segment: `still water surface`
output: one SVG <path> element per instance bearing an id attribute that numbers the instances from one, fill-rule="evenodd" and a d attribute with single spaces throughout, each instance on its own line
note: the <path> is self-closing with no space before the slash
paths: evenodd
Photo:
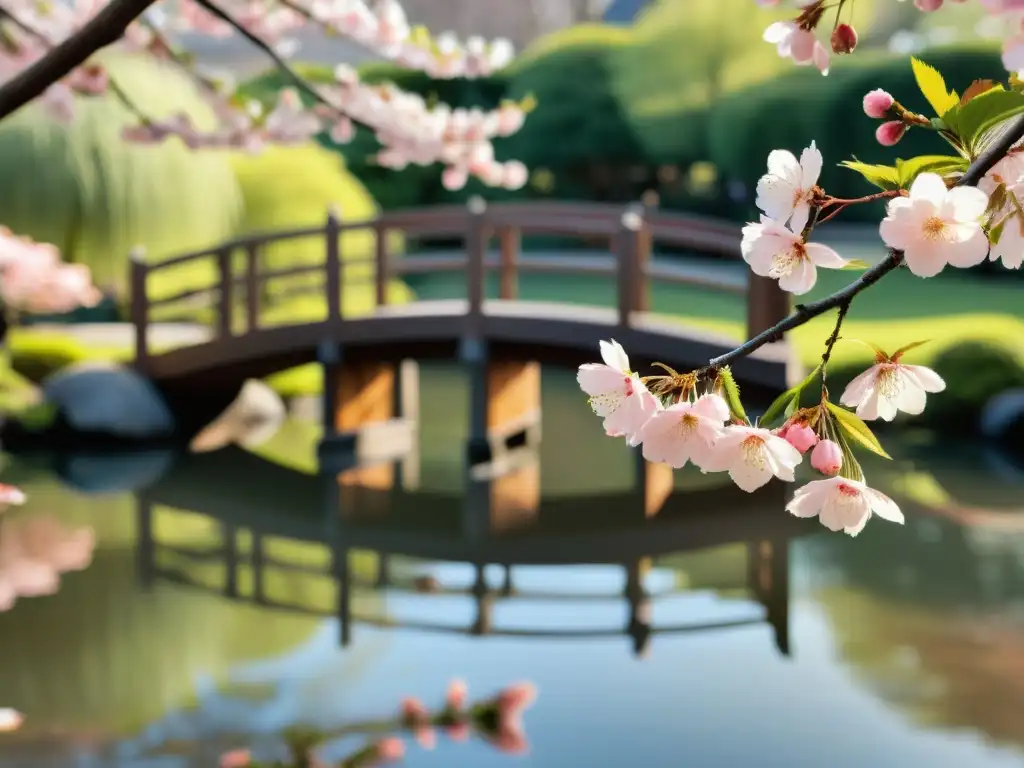
<path id="1" fill-rule="evenodd" d="M 922 434 L 888 440 L 896 461 L 866 468 L 873 483 L 897 498 L 908 517 L 904 528 L 875 520 L 856 540 L 787 517 L 779 490 L 744 499 L 697 474 L 679 473 L 676 505 L 645 522 L 629 503 L 635 465 L 620 441 L 604 440 L 567 374 L 544 374 L 544 436 L 538 461 L 489 486 L 463 478 L 459 457 L 466 412 L 464 382 L 449 369 L 428 369 L 423 372 L 424 418 L 418 472 L 407 462 L 402 491 L 385 468 L 363 473 L 342 490 L 343 522 L 323 510 L 340 499 L 314 477 L 301 473 L 313 451 L 305 429 L 292 423 L 259 458 L 233 450 L 174 463 L 162 455 L 10 459 L 3 479 L 24 484 L 31 502 L 4 520 L 4 535 L 56 546 L 45 521 L 95 530 L 95 549 L 71 539 L 50 557 L 64 572 L 56 595 L 20 598 L 0 618 L 0 704 L 24 711 L 24 730 L 0 739 L 0 766 L 214 766 L 226 733 L 248 732 L 248 742 L 261 749 L 281 729 L 297 723 L 327 727 L 390 714 L 403 694 L 439 703 L 448 680 L 461 676 L 482 697 L 517 679 L 535 682 L 540 697 L 524 718 L 530 753 L 511 757 L 480 741 L 440 744 L 431 752 L 410 744 L 407 765 L 485 768 L 492 766 L 709 766 L 870 768 L 917 766 L 1024 766 L 1024 514 L 1020 471 L 1004 458 L 944 447 Z M 750 565 L 768 540 L 777 558 L 768 591 Z M 519 564 L 478 568 L 474 560 L 513 551 Z M 348 564 L 350 590 L 339 589 L 331 560 Z M 537 515 L 525 501 L 538 481 L 543 504 Z M 682 632 L 687 626 L 736 625 Z"/>

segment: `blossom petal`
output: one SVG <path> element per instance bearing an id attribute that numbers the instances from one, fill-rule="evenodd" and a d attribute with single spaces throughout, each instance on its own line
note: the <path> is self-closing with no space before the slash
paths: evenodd
<path id="1" fill-rule="evenodd" d="M 845 267 L 849 262 L 838 254 L 834 249 L 819 243 L 809 243 L 805 246 L 808 257 L 818 267 L 837 269 Z"/>
<path id="2" fill-rule="evenodd" d="M 808 223 L 810 216 L 810 206 L 808 202 L 802 201 L 794 207 L 789 227 L 796 233 L 802 233 Z"/>
<path id="3" fill-rule="evenodd" d="M 947 260 L 950 265 L 960 268 L 966 268 L 974 266 L 984 261 L 989 252 L 990 242 L 979 224 L 973 223 L 957 225 L 958 238 L 963 238 L 959 242 L 947 244 Z"/>
<path id="4" fill-rule="evenodd" d="M 730 416 L 728 405 L 724 399 L 720 395 L 709 393 L 698 398 L 692 407 L 693 412 L 706 418 L 721 422 L 728 421 Z"/>
<path id="5" fill-rule="evenodd" d="M 769 175 L 778 177 L 786 181 L 793 187 L 800 187 L 803 173 L 801 166 L 794 154 L 787 150 L 774 150 L 769 153 L 767 160 L 767 170 Z"/>
<path id="6" fill-rule="evenodd" d="M 584 364 L 578 368 L 577 380 L 582 390 L 589 396 L 594 396 L 617 389 L 624 389 L 625 373 L 603 364 Z"/>
<path id="7" fill-rule="evenodd" d="M 800 259 L 793 270 L 779 278 L 779 287 L 788 292 L 798 295 L 804 294 L 811 290 L 816 282 L 816 266 L 808 259 Z"/>
<path id="8" fill-rule="evenodd" d="M 762 38 L 766 43 L 778 44 L 791 35 L 796 30 L 796 25 L 790 21 L 779 21 L 770 25 L 764 30 Z"/>
<path id="9" fill-rule="evenodd" d="M 840 398 L 840 404 L 850 407 L 855 407 L 861 402 L 875 383 L 878 375 L 879 366 L 873 366 L 868 369 L 851 380 L 844 390 Z"/>
<path id="10" fill-rule="evenodd" d="M 907 244 L 903 249 L 905 262 L 912 273 L 917 276 L 925 278 L 934 276 L 942 272 L 948 262 L 949 245 L 944 243 L 918 241 Z"/>
<path id="11" fill-rule="evenodd" d="M 900 369 L 915 380 L 915 381 L 925 392 L 936 393 L 944 391 L 946 387 L 944 380 L 933 370 L 925 366 L 909 365 L 900 365 Z"/>
<path id="12" fill-rule="evenodd" d="M 905 522 L 904 516 L 896 503 L 889 497 L 881 492 L 869 487 L 865 487 L 864 491 L 872 512 L 887 521 L 902 524 Z"/>
<path id="13" fill-rule="evenodd" d="M 861 513 L 858 521 L 851 525 L 847 525 L 843 528 L 843 532 L 853 537 L 857 536 L 865 527 L 871 516 L 871 512 L 869 508 L 865 508 Z"/>
<path id="14" fill-rule="evenodd" d="M 988 206 L 989 198 L 984 192 L 974 187 L 964 187 L 953 188 L 947 191 L 946 196 L 945 208 L 954 220 L 962 222 L 977 220 L 983 216 Z"/>
<path id="15" fill-rule="evenodd" d="M 910 197 L 914 200 L 926 200 L 938 208 L 945 202 L 948 190 L 944 181 L 938 174 L 928 172 L 917 175 L 909 191 Z"/>
<path id="16" fill-rule="evenodd" d="M 738 461 L 731 467 L 729 474 L 734 483 L 742 490 L 751 493 L 762 487 L 770 481 L 773 475 L 772 468 L 767 461 L 758 463 L 743 461 Z"/>
<path id="17" fill-rule="evenodd" d="M 902 385 L 898 394 L 895 399 L 895 404 L 897 409 L 909 415 L 919 415 L 925 410 L 927 396 L 925 392 L 922 388 L 918 387 L 914 381 L 908 377 L 904 377 Z"/>
<path id="18" fill-rule="evenodd" d="M 627 373 L 630 370 L 628 357 L 622 347 L 614 339 L 608 342 L 601 340 L 599 344 L 602 360 L 610 367 Z"/>
<path id="19" fill-rule="evenodd" d="M 755 205 L 769 217 L 786 221 L 790 216 L 793 209 L 793 201 L 796 194 L 796 186 L 787 180 L 775 174 L 767 174 L 760 178 L 756 187 Z"/>
<path id="20" fill-rule="evenodd" d="M 823 158 L 821 152 L 816 148 L 816 143 L 812 140 L 809 146 L 803 150 L 800 160 L 800 164 L 802 171 L 801 182 L 801 187 L 806 190 L 813 188 L 817 184 L 823 164 Z"/>

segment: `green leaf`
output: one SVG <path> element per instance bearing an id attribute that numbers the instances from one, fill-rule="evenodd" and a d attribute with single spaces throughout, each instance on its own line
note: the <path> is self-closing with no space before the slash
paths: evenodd
<path id="1" fill-rule="evenodd" d="M 826 402 L 828 410 L 834 417 L 836 422 L 844 435 L 880 456 L 891 459 L 867 425 L 855 414 L 831 402 Z"/>
<path id="2" fill-rule="evenodd" d="M 947 88 L 943 76 L 933 67 L 912 56 L 911 63 L 915 79 L 922 94 L 932 107 L 936 114 L 942 117 L 951 109 L 957 106 L 959 102 L 959 97 L 955 91 L 951 91 Z"/>
<path id="3" fill-rule="evenodd" d="M 722 395 L 728 405 L 730 412 L 734 418 L 740 420 L 746 424 L 750 423 L 749 419 L 746 414 L 740 399 L 740 390 L 729 368 L 725 367 L 720 370 L 718 374 L 718 381 L 721 385 L 722 391 Z"/>
<path id="4" fill-rule="evenodd" d="M 843 161 L 839 165 L 859 173 L 868 182 L 885 190 L 900 189 L 899 172 L 895 167 L 862 163 L 857 161 Z"/>
<path id="5" fill-rule="evenodd" d="M 771 423 L 782 415 L 790 416 L 799 406 L 799 401 L 803 391 L 815 378 L 819 374 L 821 367 L 820 363 L 802 382 L 781 394 L 768 408 L 758 421 L 759 425 L 763 426 Z"/>
<path id="6" fill-rule="evenodd" d="M 841 268 L 841 270 L 856 271 L 862 271 L 868 269 L 871 265 L 862 260 L 852 259 L 846 265 Z"/>
<path id="7" fill-rule="evenodd" d="M 954 128 L 964 145 L 973 151 L 977 148 L 988 131 L 1003 122 L 1017 115 L 1024 113 L 1024 94 L 1016 91 L 1009 91 L 998 89 L 992 89 L 977 96 L 958 110 Z"/>
<path id="8" fill-rule="evenodd" d="M 842 455 L 842 464 L 839 473 L 840 476 L 859 482 L 864 482 L 864 475 L 860 464 L 845 438 L 841 436 L 838 442 Z"/>
<path id="9" fill-rule="evenodd" d="M 931 172 L 943 176 L 954 171 L 965 171 L 969 164 L 966 158 L 957 156 L 935 155 L 926 155 L 906 160 L 896 159 L 896 167 L 899 183 L 902 188 L 909 188 L 917 176 L 922 173 Z"/>

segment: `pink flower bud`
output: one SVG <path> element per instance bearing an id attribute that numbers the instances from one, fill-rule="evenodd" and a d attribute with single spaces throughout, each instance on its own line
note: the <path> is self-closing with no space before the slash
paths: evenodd
<path id="1" fill-rule="evenodd" d="M 943 0 L 914 0 L 914 5 L 920 10 L 927 13 L 933 12 L 941 8 L 943 4 Z"/>
<path id="2" fill-rule="evenodd" d="M 812 467 L 823 474 L 830 476 L 837 475 L 842 466 L 843 460 L 842 452 L 839 446 L 833 441 L 826 439 L 817 444 L 811 454 L 811 463 Z"/>
<path id="3" fill-rule="evenodd" d="M 403 741 L 396 737 L 387 737 L 376 743 L 376 750 L 378 759 L 382 761 L 396 761 L 402 759 L 405 754 L 405 746 Z"/>
<path id="4" fill-rule="evenodd" d="M 404 722 L 408 724 L 412 724 L 421 723 L 429 720 L 429 712 L 424 704 L 418 699 L 411 697 L 407 697 L 401 700 L 401 716 Z"/>
<path id="5" fill-rule="evenodd" d="M 889 93 L 882 89 L 876 89 L 869 92 L 864 96 L 863 103 L 863 108 L 866 115 L 872 118 L 879 119 L 884 119 L 888 114 L 894 103 L 894 99 Z"/>
<path id="6" fill-rule="evenodd" d="M 795 423 L 790 425 L 783 435 L 784 439 L 788 442 L 801 453 L 804 453 L 812 447 L 818 442 L 818 437 L 812 428 L 804 424 L 799 424 Z"/>
<path id="7" fill-rule="evenodd" d="M 462 710 L 465 706 L 468 694 L 468 690 L 464 681 L 460 680 L 453 680 L 449 685 L 446 697 L 446 703 L 449 708 L 457 711 Z"/>
<path id="8" fill-rule="evenodd" d="M 907 127 L 902 121 L 889 121 L 882 124 L 876 129 L 875 136 L 876 140 L 883 146 L 893 146 L 900 141 L 906 131 Z"/>
<path id="9" fill-rule="evenodd" d="M 834 29 L 831 36 L 831 43 L 832 51 L 837 54 L 847 54 L 853 52 L 857 45 L 858 41 L 858 36 L 856 31 L 853 26 L 845 23 L 840 23 Z"/>

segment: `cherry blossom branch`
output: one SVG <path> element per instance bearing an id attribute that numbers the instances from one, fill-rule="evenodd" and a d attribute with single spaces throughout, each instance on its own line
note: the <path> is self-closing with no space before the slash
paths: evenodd
<path id="1" fill-rule="evenodd" d="M 197 5 L 213 16 L 219 19 L 230 26 L 252 44 L 264 53 L 274 64 L 285 75 L 301 90 L 321 104 L 331 109 L 339 116 L 345 115 L 310 83 L 296 72 L 267 42 L 249 30 L 232 16 L 208 0 L 191 0 Z"/>
<path id="2" fill-rule="evenodd" d="M 42 57 L 12 77 L 0 87 L 0 119 L 12 113 L 40 95 L 52 85 L 81 65 L 95 52 L 118 41 L 132 22 L 157 0 L 112 0 L 89 21 Z"/>
<path id="3" fill-rule="evenodd" d="M 782 339 L 784 334 L 831 310 L 849 303 L 860 293 L 876 283 L 887 274 L 900 266 L 903 260 L 903 253 L 891 248 L 888 255 L 843 289 L 812 303 L 797 305 L 794 312 L 770 328 L 758 334 L 729 352 L 710 360 L 705 370 L 716 371 L 768 344 Z M 1005 133 L 979 156 L 956 182 L 954 186 L 975 186 L 996 163 L 1009 153 L 1011 148 L 1024 137 L 1024 115 L 1014 119 Z"/>
<path id="4" fill-rule="evenodd" d="M 832 333 L 826 341 L 825 349 L 821 358 L 821 382 L 823 394 L 826 390 L 827 367 L 834 347 L 840 338 L 841 327 L 845 319 L 853 300 L 852 298 L 840 304 L 839 306 L 835 325 Z"/>

